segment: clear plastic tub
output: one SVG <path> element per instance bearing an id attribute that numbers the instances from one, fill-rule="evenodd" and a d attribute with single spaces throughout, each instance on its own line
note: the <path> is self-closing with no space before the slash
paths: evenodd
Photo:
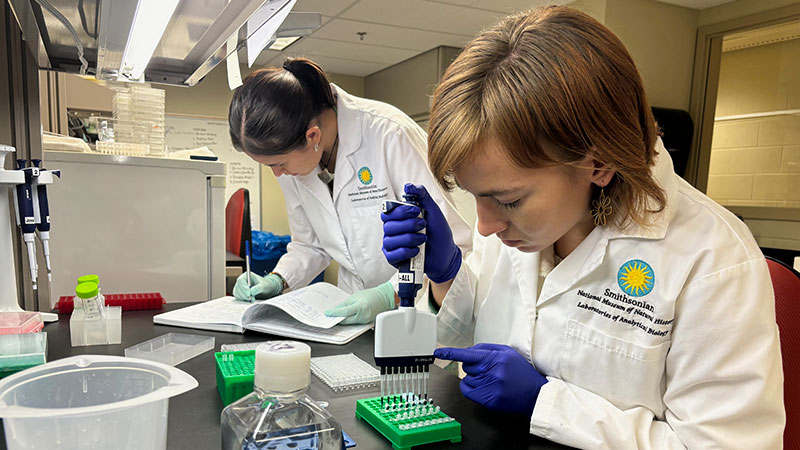
<path id="1" fill-rule="evenodd" d="M 16 334 L 6 335 L 0 335 L 0 378 L 4 377 L 22 370 L 45 363 L 46 362 L 47 340 L 47 332 L 39 333 Z"/>
<path id="2" fill-rule="evenodd" d="M 119 344 L 121 343 L 121 307 L 105 307 L 101 315 L 87 316 L 85 311 L 81 309 L 77 309 L 73 310 L 70 320 L 70 333 L 71 343 L 72 347 L 81 346 Z"/>
<path id="3" fill-rule="evenodd" d="M 43 327 L 43 323 L 41 316 L 38 312 L 0 312 L 0 335 L 31 333 L 39 332 Z"/>
<path id="4" fill-rule="evenodd" d="M 139 358 L 147 359 L 174 366 L 190 359 L 214 348 L 215 344 L 215 337 L 177 333 L 168 333 L 125 349 L 125 356 Z"/>
<path id="5" fill-rule="evenodd" d="M 190 375 L 178 369 L 152 361 L 114 356 L 84 355 L 54 361 L 8 377 L 0 382 L 0 415 L 3 419 L 7 449 L 13 450 L 50 449 L 69 450 L 104 449 L 127 450 L 166 450 L 167 437 L 168 399 L 199 386 L 197 381 Z"/>

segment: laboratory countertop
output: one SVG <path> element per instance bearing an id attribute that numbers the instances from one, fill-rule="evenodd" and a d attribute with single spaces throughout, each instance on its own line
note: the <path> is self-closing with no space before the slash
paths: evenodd
<path id="1" fill-rule="evenodd" d="M 506 449 L 563 449 L 568 448 L 531 435 L 527 418 L 511 416 L 490 411 L 464 398 L 459 389 L 457 377 L 432 365 L 429 393 L 444 412 L 462 424 L 462 442 L 455 444 L 445 442 L 416 447 L 421 450 L 429 450 L 449 448 L 465 450 Z M 223 405 L 216 387 L 214 355 L 211 350 L 176 366 L 197 379 L 200 386 L 169 401 L 168 450 L 200 450 L 220 448 L 220 415 Z M 69 315 L 61 315 L 58 322 L 46 324 L 43 331 L 48 333 L 48 361 L 81 354 L 124 355 L 125 348 L 170 332 L 215 336 L 215 351 L 219 351 L 221 344 L 255 342 L 281 338 L 249 331 L 244 334 L 226 333 L 167 326 L 153 324 L 152 316 L 162 311 L 124 311 L 123 316 L 122 345 L 71 347 L 69 333 Z M 369 425 L 354 417 L 356 399 L 379 396 L 379 388 L 343 394 L 335 393 L 312 374 L 309 395 L 314 399 L 329 402 L 328 409 L 342 425 L 344 430 L 357 443 L 356 450 L 391 449 L 391 444 Z M 309 342 L 312 349 L 312 357 L 332 355 L 351 352 L 373 365 L 373 332 L 369 331 L 350 343 L 342 346 Z M 165 310 L 177 309 L 189 304 L 173 303 L 165 305 Z M 4 437 L 0 442 L 0 449 L 6 450 Z"/>

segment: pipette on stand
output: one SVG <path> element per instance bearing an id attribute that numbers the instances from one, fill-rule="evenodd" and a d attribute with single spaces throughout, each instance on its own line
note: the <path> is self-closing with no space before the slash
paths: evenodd
<path id="1" fill-rule="evenodd" d="M 36 225 L 34 213 L 32 186 L 32 178 L 39 175 L 39 169 L 35 167 L 26 168 L 27 161 L 23 159 L 17 159 L 17 170 L 23 171 L 25 175 L 25 182 L 15 186 L 14 195 L 15 199 L 17 224 L 23 232 L 23 240 L 27 248 L 28 257 L 32 282 L 32 290 L 38 291 L 38 269 L 36 260 L 34 236 Z"/>
<path id="2" fill-rule="evenodd" d="M 416 294 L 422 286 L 424 263 L 424 243 L 416 256 L 398 266 L 398 293 L 400 304 L 398 309 L 381 313 L 376 317 L 375 328 L 375 360 L 381 371 L 381 392 L 382 408 L 401 409 L 428 402 L 427 384 L 429 373 L 429 366 L 434 360 L 433 352 L 436 346 L 437 326 L 436 316 L 427 311 L 417 310 L 414 305 Z M 404 195 L 406 202 L 386 201 L 383 206 L 383 211 L 388 212 L 402 204 L 419 206 L 415 195 Z M 420 215 L 424 216 L 422 209 Z"/>
<path id="3" fill-rule="evenodd" d="M 50 219 L 48 199 L 47 197 L 46 184 L 38 183 L 37 184 L 35 193 L 38 201 L 38 208 L 39 218 L 37 221 L 37 225 L 39 237 L 42 244 L 46 265 L 48 281 L 52 284 L 52 270 L 50 257 L 49 244 Z M 39 166 L 42 160 L 36 159 L 32 159 L 33 166 L 40 169 L 40 174 L 44 169 Z M 54 174 L 60 176 L 60 172 L 55 170 Z"/>

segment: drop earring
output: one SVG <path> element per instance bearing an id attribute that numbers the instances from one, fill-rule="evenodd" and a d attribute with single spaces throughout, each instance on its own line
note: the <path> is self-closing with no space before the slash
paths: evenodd
<path id="1" fill-rule="evenodd" d="M 601 187 L 601 191 L 597 199 L 592 201 L 593 208 L 590 211 L 596 226 L 605 226 L 607 222 L 608 217 L 610 217 L 613 211 L 610 197 L 606 196 L 604 192 L 604 187 Z"/>
<path id="2" fill-rule="evenodd" d="M 318 152 L 319 151 L 318 144 L 314 144 L 314 148 L 315 152 Z"/>

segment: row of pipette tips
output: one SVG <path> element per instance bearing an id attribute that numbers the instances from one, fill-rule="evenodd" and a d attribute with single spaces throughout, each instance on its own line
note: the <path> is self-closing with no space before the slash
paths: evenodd
<path id="1" fill-rule="evenodd" d="M 405 411 L 413 408 L 424 407 L 428 406 L 433 407 L 433 397 L 428 398 L 426 393 L 423 399 L 412 392 L 405 392 L 400 394 L 381 397 L 381 407 L 383 412 Z"/>
<path id="2" fill-rule="evenodd" d="M 428 365 L 422 365 L 418 366 L 400 366 L 396 367 L 390 366 L 382 366 L 380 378 L 381 380 L 381 392 L 382 404 L 384 398 L 390 398 L 405 395 L 412 393 L 419 393 L 427 399 L 428 389 L 429 369 Z"/>

